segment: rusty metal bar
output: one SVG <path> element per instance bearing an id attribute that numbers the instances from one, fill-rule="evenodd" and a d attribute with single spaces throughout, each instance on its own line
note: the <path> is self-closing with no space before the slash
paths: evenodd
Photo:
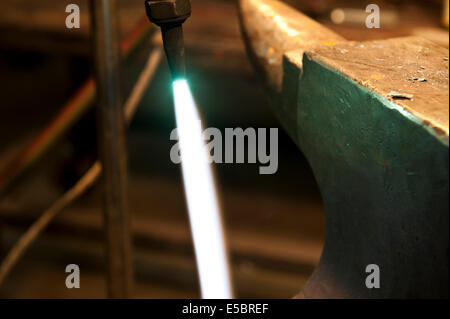
<path id="1" fill-rule="evenodd" d="M 133 273 L 132 268 L 131 238 L 130 229 L 130 217 L 127 210 L 127 167 L 125 139 L 125 127 L 120 90 L 120 57 L 117 0 L 91 0 L 94 54 L 96 73 L 98 97 L 98 128 L 100 156 L 103 167 L 103 188 L 104 226 L 106 233 L 106 250 L 108 293 L 109 298 L 128 298 L 131 294 Z"/>

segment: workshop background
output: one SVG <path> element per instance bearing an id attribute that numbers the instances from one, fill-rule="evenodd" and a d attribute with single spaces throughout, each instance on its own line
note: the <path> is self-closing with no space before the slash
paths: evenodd
<path id="1" fill-rule="evenodd" d="M 283 131 L 269 109 L 265 95 L 247 57 L 240 30 L 236 0 L 192 0 L 192 16 L 184 25 L 187 65 L 191 87 L 207 127 L 228 127 L 279 127 L 279 171 L 273 175 L 259 175 L 257 164 L 220 164 L 215 166 L 231 257 L 231 268 L 238 298 L 290 298 L 299 292 L 319 261 L 324 241 L 325 220 L 321 197 L 309 165 L 297 147 Z M 67 103 L 85 103 L 91 106 L 80 116 L 75 114 L 62 135 L 48 145 L 39 145 L 47 153 L 30 159 L 30 164 L 0 195 L 0 258 L 4 256 L 30 224 L 79 179 L 97 158 L 95 108 L 89 96 L 80 92 L 92 73 L 88 0 L 65 1 L 57 0 L 30 1 L 24 0 L 2 0 L 0 4 L 0 176 L 12 169 L 8 165 L 50 122 Z M 134 264 L 135 269 L 134 296 L 140 298 L 195 298 L 200 296 L 193 249 L 179 166 L 170 161 L 169 152 L 174 143 L 168 138 L 175 125 L 170 74 L 164 57 L 141 102 L 127 134 L 129 177 L 128 196 L 132 217 Z M 59 215 L 30 248 L 0 287 L 0 298 L 104 298 L 106 291 L 100 187 L 96 185 Z M 367 1 L 289 0 L 287 2 L 350 40 L 382 39 L 415 34 L 423 36 L 448 48 L 448 30 L 443 21 L 442 1 L 375 1 L 392 16 L 391 24 L 379 29 L 367 29 L 357 25 L 333 22 L 331 12 L 337 8 L 365 8 Z M 123 62 L 123 85 L 125 96 L 129 94 L 150 52 L 158 45 L 151 34 L 153 28 Z M 120 4 L 121 34 L 124 39 L 144 22 L 150 25 L 145 16 L 143 1 L 121 0 Z M 76 263 L 81 269 L 81 289 L 66 289 L 65 266 Z M 73 2 L 81 8 L 81 29 L 65 28 L 66 6 Z"/>

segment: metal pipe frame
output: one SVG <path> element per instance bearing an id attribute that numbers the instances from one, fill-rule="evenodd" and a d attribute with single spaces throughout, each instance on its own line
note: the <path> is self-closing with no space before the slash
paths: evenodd
<path id="1" fill-rule="evenodd" d="M 130 225 L 130 217 L 127 207 L 127 165 L 125 135 L 125 126 L 121 94 L 120 75 L 120 67 L 119 26 L 117 0 L 90 0 L 91 10 L 92 34 L 94 53 L 95 71 L 97 83 L 98 103 L 98 137 L 100 149 L 100 157 L 103 167 L 103 195 L 104 225 L 106 233 L 107 292 L 109 298 L 127 298 L 131 296 L 133 276 Z"/>

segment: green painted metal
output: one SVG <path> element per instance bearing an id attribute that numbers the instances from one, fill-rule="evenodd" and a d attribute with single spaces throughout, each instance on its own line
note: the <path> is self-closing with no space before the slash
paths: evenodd
<path id="1" fill-rule="evenodd" d="M 449 241 L 449 228 L 448 171 L 449 155 L 448 146 L 425 129 L 420 121 L 397 105 L 370 90 L 334 69 L 316 60 L 307 53 L 303 59 L 303 74 L 298 81 L 297 127 L 296 135 L 300 147 L 308 159 L 320 187 L 327 213 L 326 242 L 320 264 L 303 292 L 306 297 L 448 297 Z M 368 289 L 365 285 L 365 267 L 369 264 L 377 264 L 381 271 L 381 289 Z"/>
<path id="2" fill-rule="evenodd" d="M 321 191 L 326 211 L 326 240 L 320 263 L 298 297 L 317 298 L 369 298 L 448 297 L 449 239 L 448 162 L 448 50 L 423 39 L 414 37 L 366 42 L 349 42 L 292 8 L 277 0 L 240 0 L 240 20 L 249 56 L 264 85 L 274 113 L 309 161 Z M 380 288 L 369 289 L 366 285 L 366 266 L 376 264 L 380 269 Z M 390 94 L 395 91 L 409 93 L 407 100 L 400 100 Z M 419 83 L 412 80 L 419 75 L 427 79 Z"/>

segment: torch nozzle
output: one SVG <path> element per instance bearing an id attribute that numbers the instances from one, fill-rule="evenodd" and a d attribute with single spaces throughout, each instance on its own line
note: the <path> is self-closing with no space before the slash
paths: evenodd
<path id="1" fill-rule="evenodd" d="M 184 43 L 182 25 L 191 13 L 191 9 L 190 0 L 145 0 L 146 11 L 150 21 L 161 27 L 164 47 L 171 73 L 174 81 L 185 77 L 185 64 Z"/>
<path id="2" fill-rule="evenodd" d="M 161 26 L 162 35 L 164 47 L 172 77 L 174 81 L 185 77 L 185 53 L 184 44 L 183 31 L 181 23 L 177 24 L 170 24 Z"/>

